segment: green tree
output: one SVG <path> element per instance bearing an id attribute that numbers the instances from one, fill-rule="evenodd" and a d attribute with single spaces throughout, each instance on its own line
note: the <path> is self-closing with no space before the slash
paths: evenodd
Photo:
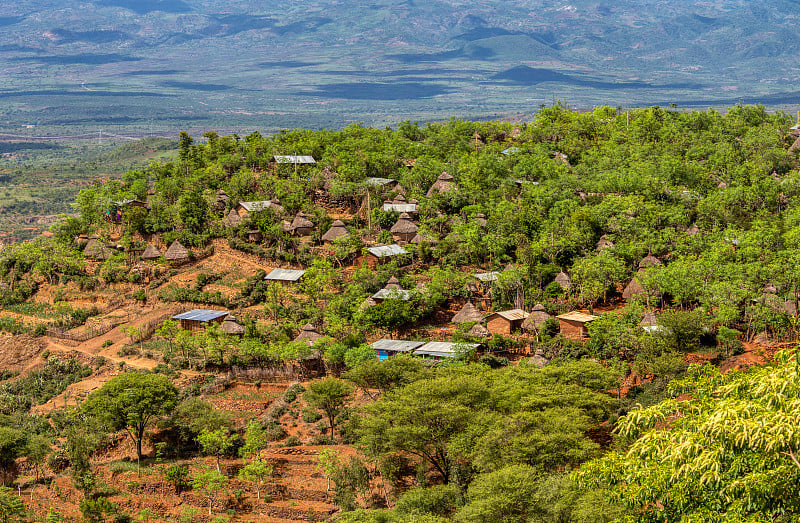
<path id="1" fill-rule="evenodd" d="M 213 505 L 218 501 L 228 483 L 228 479 L 218 471 L 212 470 L 204 470 L 195 475 L 192 481 L 192 488 L 200 492 L 208 501 L 208 514 L 212 514 Z"/>
<path id="2" fill-rule="evenodd" d="M 348 402 L 352 399 L 353 391 L 353 386 L 342 380 L 334 378 L 323 378 L 309 383 L 306 390 L 303 394 L 304 399 L 311 408 L 315 408 L 323 411 L 328 418 L 329 422 L 331 436 L 335 435 L 336 417 L 343 412 Z"/>
<path id="3" fill-rule="evenodd" d="M 186 193 L 179 203 L 181 220 L 188 230 L 195 234 L 202 233 L 211 214 L 208 203 L 203 196 L 203 188 L 200 186 L 196 186 Z"/>
<path id="4" fill-rule="evenodd" d="M 92 393 L 83 407 L 85 411 L 94 414 L 111 430 L 126 430 L 136 445 L 137 461 L 142 459 L 142 442 L 146 430 L 158 417 L 171 411 L 177 403 L 177 390 L 168 377 L 162 375 L 137 372 L 127 372 L 111 379 L 98 390 Z"/>
<path id="5" fill-rule="evenodd" d="M 24 517 L 25 513 L 25 506 L 22 500 L 9 488 L 4 486 L 0 486 L 0 523 L 13 523 L 27 521 Z"/>
<path id="6" fill-rule="evenodd" d="M 0 427 L 0 468 L 3 474 L 3 484 L 7 483 L 7 480 L 17 457 L 21 456 L 25 448 L 26 439 L 25 435 L 22 431 L 8 427 Z"/>
<path id="7" fill-rule="evenodd" d="M 222 428 L 214 430 L 203 428 L 197 438 L 204 454 L 213 456 L 215 457 L 217 473 L 221 473 L 220 464 L 220 457 L 230 452 L 234 445 L 237 437 L 235 434 L 231 434 L 227 428 Z"/>
<path id="8" fill-rule="evenodd" d="M 273 470 L 273 466 L 261 459 L 255 459 L 245 464 L 246 465 L 239 471 L 239 478 L 245 481 L 253 482 L 255 484 L 257 492 L 257 499 L 260 499 L 260 490 L 264 483 L 272 474 Z"/>

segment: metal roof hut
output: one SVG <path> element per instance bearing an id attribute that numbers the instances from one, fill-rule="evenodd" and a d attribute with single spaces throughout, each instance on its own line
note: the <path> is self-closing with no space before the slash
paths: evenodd
<path id="1" fill-rule="evenodd" d="M 224 333 L 230 335 L 243 336 L 246 330 L 245 327 L 237 322 L 235 317 L 228 315 L 224 320 L 219 329 Z"/>
<path id="2" fill-rule="evenodd" d="M 165 259 L 172 261 L 176 261 L 188 259 L 188 250 L 176 239 L 169 247 L 164 255 Z"/>
<path id="3" fill-rule="evenodd" d="M 522 330 L 534 330 L 538 332 L 542 329 L 546 321 L 552 317 L 552 316 L 547 313 L 544 306 L 539 302 L 532 310 L 528 317 L 525 320 L 522 325 Z"/>
<path id="4" fill-rule="evenodd" d="M 402 213 L 396 223 L 391 227 L 390 231 L 392 234 L 395 241 L 409 243 L 417 233 L 419 227 L 411 221 L 411 216 L 407 213 Z"/>
<path id="5" fill-rule="evenodd" d="M 492 333 L 485 327 L 479 323 L 477 323 L 468 331 L 468 335 L 473 337 L 484 338 L 488 338 L 492 336 Z"/>
<path id="6" fill-rule="evenodd" d="M 588 338 L 589 334 L 587 324 L 599 317 L 588 314 L 575 311 L 569 313 L 557 316 L 559 321 L 561 334 L 566 338 L 582 341 Z"/>
<path id="7" fill-rule="evenodd" d="M 467 302 L 455 316 L 451 319 L 451 323 L 482 322 L 483 320 L 483 315 L 471 302 Z"/>
<path id="8" fill-rule="evenodd" d="M 562 270 L 555 278 L 555 282 L 561 287 L 564 292 L 569 292 L 571 289 L 571 281 L 567 274 Z"/>
<path id="9" fill-rule="evenodd" d="M 311 323 L 307 323 L 302 329 L 298 336 L 292 341 L 297 342 L 304 342 L 310 346 L 314 345 L 319 339 L 323 337 L 317 330 L 315 326 Z"/>
<path id="10" fill-rule="evenodd" d="M 451 175 L 444 171 L 441 174 L 434 183 L 429 189 L 426 196 L 430 197 L 437 192 L 445 192 L 450 190 L 457 189 L 457 186 L 454 179 Z"/>
<path id="11" fill-rule="evenodd" d="M 314 224 L 309 220 L 309 216 L 302 212 L 298 212 L 295 216 L 291 224 L 291 229 L 295 235 L 300 236 L 309 236 L 314 228 Z"/>
<path id="12" fill-rule="evenodd" d="M 614 243 L 607 239 L 607 237 L 604 233 L 599 240 L 596 245 L 596 248 L 599 250 L 607 247 L 609 248 L 614 247 Z"/>
<path id="13" fill-rule="evenodd" d="M 502 311 L 493 313 L 486 318 L 486 326 L 491 333 L 510 335 L 514 331 L 520 329 L 524 321 L 529 314 L 520 309 L 511 309 L 513 310 Z"/>
<path id="14" fill-rule="evenodd" d="M 208 324 L 215 323 L 220 323 L 230 314 L 229 311 L 224 311 L 201 309 L 194 309 L 183 313 L 172 316 L 171 319 L 175 320 L 179 320 L 182 329 L 192 331 L 205 329 Z"/>
<path id="15" fill-rule="evenodd" d="M 275 268 L 268 274 L 264 278 L 265 281 L 276 281 L 285 284 L 290 284 L 295 283 L 303 277 L 306 271 L 302 270 Z"/>
<path id="16" fill-rule="evenodd" d="M 141 257 L 142 260 L 155 260 L 161 257 L 160 251 L 151 243 L 149 243 L 142 254 Z"/>
<path id="17" fill-rule="evenodd" d="M 242 219 L 235 209 L 231 209 L 227 216 L 223 220 L 224 225 L 228 227 L 235 227 L 239 225 L 242 221 Z"/>
<path id="18" fill-rule="evenodd" d="M 321 238 L 323 242 L 330 242 L 340 237 L 347 237 L 351 236 L 347 230 L 344 223 L 340 220 L 335 220 L 331 226 L 325 234 Z"/>
<path id="19" fill-rule="evenodd" d="M 663 266 L 662 262 L 655 257 L 651 254 L 649 254 L 641 260 L 638 266 L 640 269 L 658 266 Z"/>

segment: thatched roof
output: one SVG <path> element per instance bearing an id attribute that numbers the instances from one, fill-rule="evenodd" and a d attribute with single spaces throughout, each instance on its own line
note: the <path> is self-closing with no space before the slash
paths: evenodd
<path id="1" fill-rule="evenodd" d="M 799 136 L 789 148 L 788 150 L 790 153 L 795 151 L 800 150 L 800 138 Z"/>
<path id="2" fill-rule="evenodd" d="M 624 290 L 622 295 L 625 300 L 630 299 L 636 296 L 645 296 L 647 292 L 635 276 L 627 285 Z"/>
<path id="3" fill-rule="evenodd" d="M 452 189 L 457 189 L 457 185 L 456 185 L 453 177 L 446 172 L 442 172 L 434 183 L 429 189 L 426 195 L 430 197 L 436 192 L 444 192 L 448 191 Z"/>
<path id="4" fill-rule="evenodd" d="M 424 242 L 429 244 L 434 245 L 438 244 L 438 239 L 429 232 L 424 232 L 418 233 L 410 240 L 410 243 L 415 244 L 423 243 Z"/>
<path id="5" fill-rule="evenodd" d="M 484 338 L 488 338 L 492 336 L 491 332 L 485 327 L 479 323 L 476 323 L 468 332 L 469 336 Z"/>
<path id="6" fill-rule="evenodd" d="M 320 174 L 323 178 L 323 189 L 326 191 L 330 191 L 333 182 L 338 174 L 338 173 L 332 170 L 327 164 L 320 172 Z"/>
<path id="7" fill-rule="evenodd" d="M 697 226 L 696 224 L 692 224 L 686 231 L 686 235 L 692 236 L 700 232 L 700 230 Z"/>
<path id="8" fill-rule="evenodd" d="M 560 287 L 566 292 L 571 291 L 571 281 L 567 274 L 562 271 L 556 276 L 554 281 L 559 284 Z"/>
<path id="9" fill-rule="evenodd" d="M 243 335 L 245 332 L 245 327 L 237 322 L 235 318 L 229 315 L 223 322 L 220 327 L 220 330 L 224 333 L 230 335 Z"/>
<path id="10" fill-rule="evenodd" d="M 418 231 L 419 227 L 411 221 L 410 215 L 406 213 L 402 213 L 396 223 L 391 227 L 390 232 L 394 234 L 413 234 Z"/>
<path id="11" fill-rule="evenodd" d="M 374 306 L 378 304 L 372 297 L 367 297 L 361 304 L 358 309 L 358 312 L 362 312 L 368 308 Z"/>
<path id="12" fill-rule="evenodd" d="M 224 224 L 229 227 L 235 227 L 240 224 L 242 220 L 238 213 L 237 213 L 235 209 L 232 209 L 223 221 Z"/>
<path id="13" fill-rule="evenodd" d="M 337 238 L 342 237 L 347 237 L 351 235 L 347 230 L 344 224 L 341 220 L 336 220 L 322 237 L 322 241 L 331 241 Z"/>
<path id="14" fill-rule="evenodd" d="M 391 276 L 386 285 L 386 286 L 383 288 L 388 290 L 395 289 L 402 289 L 402 288 L 399 281 L 395 276 Z"/>
<path id="15" fill-rule="evenodd" d="M 149 243 L 144 251 L 141 256 L 141 259 L 145 260 L 149 260 L 158 259 L 161 255 L 160 251 L 151 243 Z"/>
<path id="16" fill-rule="evenodd" d="M 451 323 L 480 322 L 483 320 L 483 315 L 471 302 L 467 302 L 457 314 L 452 318 Z"/>
<path id="17" fill-rule="evenodd" d="M 522 325 L 522 328 L 526 330 L 540 330 L 546 321 L 552 317 L 552 316 L 547 313 L 544 307 L 540 302 L 533 309 Z"/>
<path id="18" fill-rule="evenodd" d="M 609 240 L 608 240 L 606 235 L 604 234 L 599 240 L 596 245 L 597 250 L 604 248 L 609 247 L 614 247 L 614 243 Z"/>
<path id="19" fill-rule="evenodd" d="M 107 260 L 114 254 L 113 250 L 103 244 L 97 239 L 92 239 L 87 242 L 83 252 L 85 257 L 89 257 L 96 260 Z"/>
<path id="20" fill-rule="evenodd" d="M 407 199 L 401 194 L 398 194 L 392 201 L 391 203 L 398 204 L 402 204 L 407 203 Z"/>
<path id="21" fill-rule="evenodd" d="M 658 325 L 657 317 L 653 311 L 649 311 L 644 317 L 639 324 L 640 327 L 652 327 Z"/>
<path id="22" fill-rule="evenodd" d="M 300 228 L 313 228 L 314 226 L 312 222 L 308 219 L 308 215 L 302 212 L 298 212 L 295 216 L 291 224 L 291 229 L 294 230 Z"/>
<path id="23" fill-rule="evenodd" d="M 179 241 L 175 240 L 169 247 L 164 255 L 167 260 L 182 260 L 188 258 L 188 251 L 185 247 L 181 245 Z"/>
<path id="24" fill-rule="evenodd" d="M 529 364 L 539 367 L 544 367 L 550 360 L 546 357 L 543 349 L 540 348 L 535 351 L 534 355 L 528 360 Z"/>
<path id="25" fill-rule="evenodd" d="M 515 126 L 512 130 L 509 135 L 512 138 L 518 138 L 522 133 L 522 132 L 520 128 L 521 127 Z"/>
<path id="26" fill-rule="evenodd" d="M 305 342 L 309 345 L 313 345 L 316 341 L 323 337 L 317 330 L 315 326 L 311 323 L 307 323 L 302 329 L 299 335 L 292 341 L 299 342 Z"/>
<path id="27" fill-rule="evenodd" d="M 663 265 L 662 262 L 655 257 L 651 254 L 649 254 L 639 262 L 639 268 L 645 268 Z"/>

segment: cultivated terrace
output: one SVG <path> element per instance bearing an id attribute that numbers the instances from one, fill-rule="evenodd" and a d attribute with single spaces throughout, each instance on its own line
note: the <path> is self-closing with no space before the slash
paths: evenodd
<path id="1" fill-rule="evenodd" d="M 46 234 L 0 252 L 0 521 L 152 521 L 533 522 L 796 521 L 800 500 L 800 383 L 795 353 L 800 293 L 800 135 L 789 116 L 756 106 L 734 106 L 724 114 L 653 107 L 625 112 L 604 106 L 582 114 L 560 104 L 541 110 L 532 122 L 401 123 L 396 130 L 350 126 L 338 131 L 288 131 L 270 137 L 180 133 L 177 160 L 125 173 L 120 180 L 94 183 L 79 192 L 73 217 L 64 218 Z"/>

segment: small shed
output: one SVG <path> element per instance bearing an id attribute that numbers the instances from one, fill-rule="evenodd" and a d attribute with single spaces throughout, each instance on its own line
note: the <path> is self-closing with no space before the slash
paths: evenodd
<path id="1" fill-rule="evenodd" d="M 416 349 L 424 345 L 426 342 L 402 340 L 382 339 L 370 344 L 380 360 L 385 360 L 392 356 L 399 354 L 410 354 Z"/>
<path id="2" fill-rule="evenodd" d="M 576 311 L 572 312 L 557 316 L 559 322 L 561 334 L 567 339 L 580 340 L 582 341 L 588 337 L 588 323 L 597 319 L 599 317 Z"/>
<path id="3" fill-rule="evenodd" d="M 242 336 L 244 335 L 246 330 L 244 326 L 237 322 L 236 318 L 230 315 L 224 319 L 221 325 L 220 330 L 224 333 L 229 335 Z"/>
<path id="4" fill-rule="evenodd" d="M 413 214 L 417 214 L 417 204 L 408 202 L 404 203 L 387 202 L 388 201 L 383 204 L 383 211 L 389 212 L 393 212 Z"/>
<path id="5" fill-rule="evenodd" d="M 511 310 L 496 312 L 486 317 L 486 326 L 489 331 L 494 334 L 500 334 L 509 335 L 513 332 L 520 329 L 524 321 L 528 317 L 528 313 L 520 309 L 513 309 Z"/>
<path id="6" fill-rule="evenodd" d="M 430 197 L 437 193 L 446 192 L 452 190 L 457 190 L 457 186 L 454 179 L 451 175 L 446 172 L 442 172 L 434 183 L 429 189 L 426 196 Z"/>
<path id="7" fill-rule="evenodd" d="M 403 301 L 407 301 L 413 296 L 413 291 L 405 290 L 399 285 L 399 280 L 392 276 L 384 288 L 372 295 L 371 298 L 375 303 L 381 303 L 387 299 L 395 299 Z"/>
<path id="8" fill-rule="evenodd" d="M 177 239 L 169 247 L 164 256 L 167 260 L 174 261 L 186 260 L 189 256 L 188 251 Z"/>
<path id="9" fill-rule="evenodd" d="M 562 270 L 556 277 L 554 281 L 561 287 L 564 292 L 570 292 L 571 288 L 571 281 L 567 274 Z"/>
<path id="10" fill-rule="evenodd" d="M 143 252 L 141 256 L 141 260 L 156 260 L 161 257 L 160 251 L 151 243 L 149 243 Z"/>
<path id="11" fill-rule="evenodd" d="M 367 185 L 378 188 L 382 189 L 393 190 L 397 186 L 398 182 L 394 179 L 378 177 L 365 178 L 364 183 Z"/>
<path id="12" fill-rule="evenodd" d="M 309 218 L 307 214 L 302 212 L 298 212 L 295 216 L 290 226 L 293 233 L 298 236 L 306 236 L 310 235 L 314 228 L 314 225 Z"/>
<path id="13" fill-rule="evenodd" d="M 268 274 L 264 278 L 265 281 L 276 281 L 285 284 L 290 284 L 298 282 L 302 278 L 306 271 L 302 270 L 275 268 Z"/>
<path id="14" fill-rule="evenodd" d="M 482 322 L 483 320 L 483 315 L 471 302 L 467 302 L 455 316 L 451 319 L 451 323 Z"/>
<path id="15" fill-rule="evenodd" d="M 373 267 L 379 264 L 385 263 L 401 255 L 407 254 L 408 252 L 400 246 L 396 244 L 392 244 L 390 245 L 386 245 L 370 247 L 367 250 L 367 254 L 365 258 L 368 266 Z"/>
<path id="16" fill-rule="evenodd" d="M 172 320 L 178 320 L 182 329 L 192 331 L 201 330 L 210 324 L 219 324 L 231 313 L 228 311 L 224 311 L 201 309 L 194 309 L 171 317 Z"/>
<path id="17" fill-rule="evenodd" d="M 344 223 L 340 220 L 335 220 L 326 233 L 321 238 L 323 242 L 331 242 L 337 238 L 343 237 L 345 238 L 350 236 L 350 234 L 346 228 Z"/>
<path id="18" fill-rule="evenodd" d="M 522 324 L 522 330 L 532 330 L 538 332 L 542 329 L 546 321 L 552 317 L 551 315 L 546 312 L 545 308 L 540 302 L 534 307 L 529 315 Z"/>
<path id="19" fill-rule="evenodd" d="M 297 337 L 292 341 L 297 342 L 303 342 L 310 346 L 314 345 L 319 339 L 323 337 L 317 330 L 315 326 L 311 323 L 307 323 L 301 330 Z"/>
<path id="20" fill-rule="evenodd" d="M 390 231 L 392 234 L 394 239 L 399 242 L 410 242 L 417 233 L 419 227 L 411 221 L 411 216 L 407 213 L 403 212 L 400 216 L 396 223 L 391 227 Z"/>

